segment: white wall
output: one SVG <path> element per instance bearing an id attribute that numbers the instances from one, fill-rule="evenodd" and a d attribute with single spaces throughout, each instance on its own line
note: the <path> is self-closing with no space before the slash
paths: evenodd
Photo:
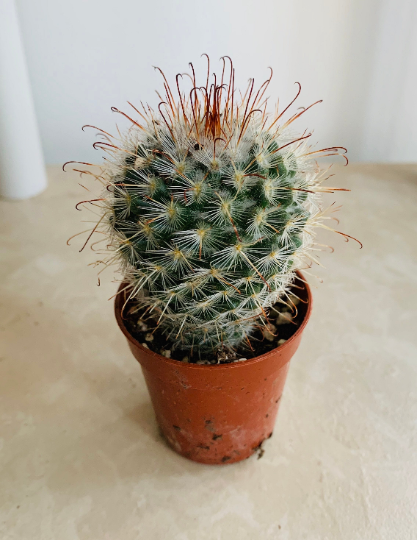
<path id="1" fill-rule="evenodd" d="M 205 61 L 199 54 L 207 52 L 220 70 L 217 58 L 228 53 L 234 60 L 242 87 L 251 75 L 260 83 L 268 75 L 267 66 L 271 65 L 276 73 L 270 95 L 285 101 L 293 95 L 297 80 L 304 86 L 298 106 L 323 98 L 324 102 L 299 120 L 299 128 L 313 127 L 321 145 L 340 145 L 348 147 L 351 159 L 366 161 L 417 161 L 417 152 L 410 114 L 416 116 L 413 100 L 415 90 L 416 62 L 406 61 L 388 88 L 378 82 L 387 67 L 396 66 L 397 56 L 412 48 L 417 61 L 417 41 L 413 33 L 387 58 L 387 50 L 405 28 L 409 29 L 415 12 L 412 0 L 151 0 L 17 0 L 40 128 L 47 162 L 57 163 L 72 159 L 98 161 L 101 155 L 89 147 L 94 133 L 84 134 L 80 129 L 83 124 L 90 123 L 111 131 L 119 118 L 109 110 L 111 106 L 124 107 L 127 99 L 137 103 L 141 99 L 157 105 L 157 98 L 153 90 L 162 86 L 160 78 L 151 65 L 159 65 L 172 80 L 176 73 L 186 70 L 188 62 L 192 60 L 204 79 Z M 392 99 L 390 108 L 384 110 L 387 91 L 393 97 L 401 93 L 401 100 Z M 392 130 L 387 129 L 380 115 L 383 108 Z M 398 139 L 395 146 L 390 145 L 393 128 Z M 392 16 L 395 5 L 402 15 Z"/>
<path id="2" fill-rule="evenodd" d="M 371 84 L 369 90 L 369 101 L 364 122 L 363 145 L 373 161 L 417 161 L 417 0 L 383 0 L 377 21 L 377 40 L 375 58 L 372 68 Z"/>

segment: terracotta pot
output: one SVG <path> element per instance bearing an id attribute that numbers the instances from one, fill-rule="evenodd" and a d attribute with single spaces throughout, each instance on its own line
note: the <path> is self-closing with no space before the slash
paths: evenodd
<path id="1" fill-rule="evenodd" d="M 305 284 L 299 295 L 307 303 L 298 305 L 303 321 L 292 337 L 279 347 L 258 357 L 241 362 L 215 365 L 197 365 L 166 358 L 143 347 L 128 331 L 121 316 L 121 311 L 124 301 L 124 293 L 117 294 L 115 304 L 115 312 L 118 323 L 127 340 L 132 353 L 141 365 L 159 425 L 169 445 L 178 453 L 194 461 L 209 464 L 229 464 L 245 459 L 260 449 L 261 443 L 272 435 L 290 361 L 299 345 L 303 331 L 311 314 L 312 298 L 309 286 Z"/>

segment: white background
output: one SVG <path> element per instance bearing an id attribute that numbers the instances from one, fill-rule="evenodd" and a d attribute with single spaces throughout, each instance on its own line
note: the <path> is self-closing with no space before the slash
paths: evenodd
<path id="1" fill-rule="evenodd" d="M 321 146 L 336 145 L 347 146 L 352 161 L 417 161 L 417 110 L 415 104 L 417 81 L 417 1 L 406 0 L 148 0 L 17 0 L 23 36 L 46 161 L 50 163 L 60 163 L 71 159 L 99 161 L 101 155 L 90 147 L 94 134 L 81 132 L 81 125 L 90 123 L 114 132 L 114 123 L 119 120 L 109 107 L 127 108 L 126 99 L 138 103 L 141 99 L 156 107 L 158 100 L 153 90 L 162 88 L 160 77 L 151 66 L 159 65 L 172 81 L 176 73 L 186 71 L 189 60 L 193 62 L 204 81 L 206 65 L 200 54 L 206 52 L 211 56 L 213 68 L 221 69 L 220 56 L 227 54 L 233 58 L 237 69 L 237 79 L 243 87 L 251 75 L 260 83 L 268 76 L 267 66 L 273 66 L 275 74 L 269 93 L 274 100 L 279 95 L 282 103 L 289 101 L 295 90 L 294 81 L 300 81 L 304 89 L 297 105 L 307 105 L 321 97 L 325 101 L 299 119 L 297 129 L 313 128 Z"/>

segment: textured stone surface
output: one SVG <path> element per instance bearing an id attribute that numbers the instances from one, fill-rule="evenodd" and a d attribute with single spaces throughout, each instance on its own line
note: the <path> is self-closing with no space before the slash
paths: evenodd
<path id="1" fill-rule="evenodd" d="M 77 185 L 77 175 L 50 168 L 50 188 L 36 199 L 16 203 L 0 202 L 1 243 L 0 340 L 0 537 L 4 540 L 207 540 L 303 540 L 410 540 L 417 537 L 417 353 L 416 341 L 417 263 L 417 166 L 358 166 L 339 169 L 334 183 L 354 190 L 351 194 L 339 194 L 336 199 L 342 206 L 340 229 L 362 240 L 365 248 L 326 233 L 321 239 L 337 248 L 335 254 L 320 254 L 326 269 L 312 270 L 326 280 L 313 289 L 315 307 L 300 348 L 292 362 L 274 436 L 265 445 L 264 457 L 221 468 L 199 465 L 174 454 L 160 439 L 142 375 L 113 319 L 112 302 L 106 301 L 117 289 L 110 272 L 101 276 L 101 287 L 97 287 L 96 271 L 86 264 L 95 259 L 90 250 L 78 255 L 83 236 L 73 240 L 71 248 L 64 245 L 69 236 L 89 226 L 79 222 L 91 219 L 89 212 L 75 212 L 74 204 L 88 193 Z"/>

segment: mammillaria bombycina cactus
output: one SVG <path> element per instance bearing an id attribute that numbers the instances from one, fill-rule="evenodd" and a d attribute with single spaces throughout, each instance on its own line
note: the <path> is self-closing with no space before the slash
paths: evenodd
<path id="1" fill-rule="evenodd" d="M 268 324 L 269 309 L 278 302 L 291 305 L 294 298 L 289 292 L 296 270 L 310 265 L 314 258 L 316 228 L 329 228 L 323 223 L 330 215 L 321 207 L 321 194 L 335 189 L 321 186 L 328 173 L 317 164 L 317 158 L 326 155 L 344 155 L 345 149 L 338 146 L 315 151 L 307 144 L 311 133 L 293 135 L 290 126 L 312 106 L 298 110 L 286 120 L 289 108 L 300 94 L 300 84 L 295 97 L 287 107 L 268 115 L 265 95 L 272 76 L 255 91 L 252 78 L 244 95 L 238 98 L 234 85 L 235 73 L 231 59 L 224 56 L 222 74 L 209 82 L 210 62 L 207 56 L 209 66 L 204 86 L 197 86 L 193 64 L 188 91 L 180 89 L 186 75 L 177 75 L 173 92 L 163 73 L 165 94 L 155 111 L 149 106 L 133 107 L 130 115 L 113 108 L 131 122 L 131 128 L 117 138 L 100 130 L 103 138 L 93 146 L 106 150 L 108 156 L 99 174 L 88 171 L 105 185 L 102 198 L 83 202 L 100 206 L 102 215 L 91 233 L 103 232 L 110 237 L 107 248 L 109 258 L 99 261 L 106 266 L 113 263 L 120 264 L 129 301 L 134 301 L 138 312 L 148 314 L 175 349 L 208 354 L 219 349 L 250 345 L 254 330 Z"/>

